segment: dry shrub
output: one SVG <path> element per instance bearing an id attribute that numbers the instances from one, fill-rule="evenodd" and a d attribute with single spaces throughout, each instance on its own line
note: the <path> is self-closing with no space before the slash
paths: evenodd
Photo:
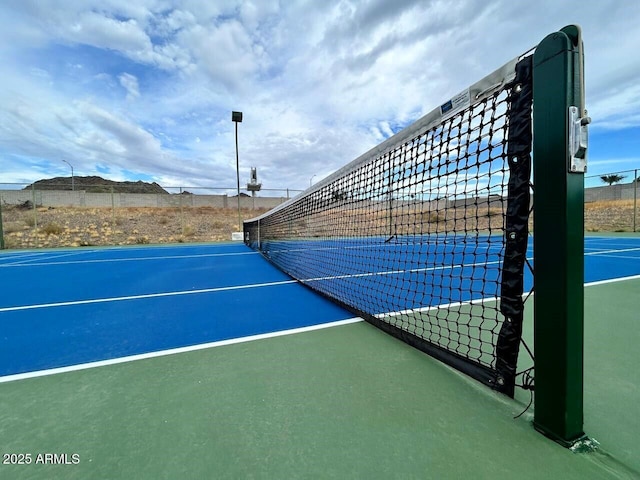
<path id="1" fill-rule="evenodd" d="M 634 203 L 634 199 L 630 199 L 626 200 L 602 200 L 593 202 L 585 203 L 585 210 L 597 210 L 613 208 L 627 209 L 628 208 L 633 209 Z M 636 202 L 640 203 L 640 199 Z"/>
<path id="2" fill-rule="evenodd" d="M 54 222 L 52 222 L 45 225 L 40 229 L 41 233 L 44 233 L 48 235 L 58 235 L 62 233 L 64 229 L 58 224 Z"/>
<path id="3" fill-rule="evenodd" d="M 24 224 L 21 222 L 17 222 L 13 221 L 11 222 L 5 222 L 3 226 L 3 229 L 5 234 L 9 234 L 22 231 L 24 228 Z"/>
<path id="4" fill-rule="evenodd" d="M 36 223 L 36 219 L 34 215 L 32 214 L 28 214 L 24 216 L 23 219 L 24 224 L 30 227 L 34 227 Z"/>
<path id="5" fill-rule="evenodd" d="M 437 223 L 443 221 L 443 219 L 438 212 L 426 212 L 422 214 L 422 221 L 428 223 Z"/>

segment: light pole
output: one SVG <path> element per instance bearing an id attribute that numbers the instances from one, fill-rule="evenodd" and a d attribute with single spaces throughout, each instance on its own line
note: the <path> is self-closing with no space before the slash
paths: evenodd
<path id="1" fill-rule="evenodd" d="M 75 190 L 74 185 L 74 170 L 72 165 L 67 161 L 63 159 L 62 160 L 63 162 L 70 166 L 71 170 L 71 179 L 72 191 L 74 191 Z"/>
<path id="2" fill-rule="evenodd" d="M 232 120 L 235 124 L 235 135 L 236 157 L 236 162 L 237 184 L 237 197 L 238 219 L 238 228 L 241 229 L 242 228 L 242 224 L 240 206 L 240 188 L 239 167 L 238 144 L 238 123 L 241 123 L 243 119 L 243 115 L 242 112 L 232 111 Z"/>
<path id="3" fill-rule="evenodd" d="M 316 175 L 315 174 L 310 178 L 309 183 L 309 188 L 310 186 L 311 188 L 313 179 Z"/>

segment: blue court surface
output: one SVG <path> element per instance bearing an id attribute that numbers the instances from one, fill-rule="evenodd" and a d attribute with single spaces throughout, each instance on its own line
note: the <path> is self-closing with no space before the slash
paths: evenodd
<path id="1" fill-rule="evenodd" d="M 0 320 L 3 326 L 0 341 L 0 378 L 11 379 L 15 375 L 161 352 L 351 319 L 353 315 L 300 285 L 243 244 L 214 244 L 193 246 L 143 247 L 4 252 L 0 256 L 0 289 L 3 293 L 0 308 Z M 361 271 L 345 273 L 345 278 L 315 280 L 319 282 L 388 281 L 392 277 L 395 284 L 406 282 L 407 286 L 426 285 L 440 275 L 466 277 L 465 282 L 479 282 L 472 275 L 497 277 L 496 259 L 488 255 L 481 259 L 485 266 L 479 269 L 478 258 L 463 252 L 431 252 L 427 246 L 422 255 L 450 255 L 453 272 L 393 271 L 393 258 L 401 250 L 415 248 L 408 245 L 382 245 L 377 246 L 380 262 Z M 587 237 L 585 241 L 585 280 L 587 284 L 640 275 L 640 239 L 629 237 Z M 421 305 L 429 304 L 454 291 L 474 291 L 467 285 L 452 291 L 410 296 L 404 304 L 386 304 L 383 299 L 375 300 L 391 311 L 414 307 L 416 298 L 421 297 Z M 417 259 L 414 268 L 419 269 L 421 255 L 414 255 Z M 527 278 L 525 288 L 530 288 L 531 279 Z"/>
<path id="2" fill-rule="evenodd" d="M 0 478 L 58 479 L 85 478 L 349 478 L 602 479 L 640 478 L 639 430 L 640 380 L 638 373 L 637 299 L 640 286 L 640 238 L 635 236 L 585 238 L 585 432 L 602 444 L 595 454 L 577 455 L 542 436 L 531 427 L 531 410 L 514 420 L 526 408 L 530 393 L 518 390 L 515 401 L 502 396 L 371 326 L 276 269 L 259 254 L 240 244 L 22 251 L 0 252 L 0 323 L 0 387 L 3 454 L 56 455 L 58 460 L 78 459 L 78 465 L 0 465 Z M 367 245 L 378 250 L 380 260 L 338 279 L 356 285 L 372 281 L 400 283 L 408 277 L 438 280 L 438 275 L 484 275 L 495 270 L 493 254 L 472 257 L 467 249 L 424 252 L 432 246 Z M 389 259 L 408 248 L 427 256 L 446 256 L 452 267 L 447 271 L 416 264 L 413 272 L 395 271 Z M 524 336 L 531 343 L 531 308 L 527 309 Z M 422 299 L 439 302 L 422 291 Z"/>
<path id="3" fill-rule="evenodd" d="M 3 293 L 0 315 L 4 330 L 0 342 L 0 376 L 98 361 L 296 328 L 349 318 L 351 314 L 302 288 L 242 244 L 164 247 L 8 253 L 0 256 L 1 286 Z"/>

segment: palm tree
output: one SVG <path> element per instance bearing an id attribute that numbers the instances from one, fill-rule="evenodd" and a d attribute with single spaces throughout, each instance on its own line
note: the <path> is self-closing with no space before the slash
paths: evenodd
<path id="1" fill-rule="evenodd" d="M 621 181 L 622 180 L 627 177 L 621 175 L 615 174 L 612 174 L 608 175 L 604 175 L 599 178 L 603 181 L 603 182 L 608 184 L 610 186 Z"/>

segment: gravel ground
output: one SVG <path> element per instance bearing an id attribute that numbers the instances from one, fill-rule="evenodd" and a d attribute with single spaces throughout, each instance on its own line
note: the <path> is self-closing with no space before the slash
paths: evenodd
<path id="1" fill-rule="evenodd" d="M 5 243 L 7 248 L 44 248 L 78 246 L 150 244 L 227 241 L 231 239 L 231 233 L 238 230 L 238 221 L 237 210 L 209 207 L 187 208 L 121 208 L 114 210 L 107 208 L 41 207 L 34 210 L 25 210 L 14 207 L 3 207 Z M 241 210 L 242 219 L 252 218 L 265 210 Z"/>
<path id="2" fill-rule="evenodd" d="M 182 243 L 227 241 L 231 239 L 231 233 L 238 230 L 237 210 L 211 207 L 183 208 L 119 208 L 114 210 L 110 208 L 44 207 L 26 209 L 13 206 L 3 206 L 3 222 L 6 247 L 11 249 L 81 246 Z M 633 201 L 605 201 L 585 204 L 585 230 L 591 232 L 633 231 Z M 243 219 L 248 219 L 266 211 L 263 209 L 245 209 L 240 212 Z M 640 231 L 640 207 L 637 212 L 637 226 Z"/>

